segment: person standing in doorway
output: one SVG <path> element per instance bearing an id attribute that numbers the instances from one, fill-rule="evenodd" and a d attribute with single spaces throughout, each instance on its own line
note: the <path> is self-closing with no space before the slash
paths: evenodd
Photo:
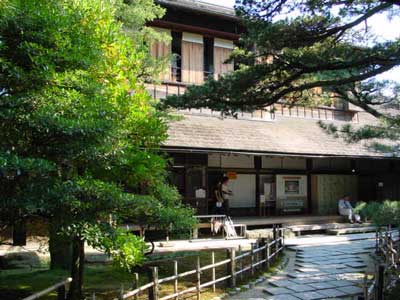
<path id="1" fill-rule="evenodd" d="M 229 178 L 225 176 L 224 175 L 218 185 L 219 194 L 221 197 L 223 208 L 225 212 L 225 213 L 228 217 L 230 215 L 229 202 L 229 196 L 231 196 L 233 195 L 232 191 L 228 188 Z"/>

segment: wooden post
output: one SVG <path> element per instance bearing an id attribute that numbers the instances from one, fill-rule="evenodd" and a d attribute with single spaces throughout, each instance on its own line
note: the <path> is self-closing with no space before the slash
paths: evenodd
<path id="1" fill-rule="evenodd" d="M 251 262 L 250 268 L 251 272 L 251 275 L 254 275 L 254 243 L 251 244 L 251 251 L 250 249 L 251 256 L 250 254 Z"/>
<path id="2" fill-rule="evenodd" d="M 216 281 L 216 272 L 215 267 L 212 267 L 212 280 L 214 283 L 212 285 L 212 291 L 215 292 L 216 290 L 215 279 Z M 213 250 L 211 253 L 211 264 L 214 265 L 215 263 L 215 253 Z"/>
<path id="3" fill-rule="evenodd" d="M 276 229 L 275 227 L 276 232 L 275 237 L 276 235 L 275 241 L 276 239 L 275 246 L 275 253 L 278 253 L 280 246 L 280 240 L 278 242 L 279 237 L 280 238 L 280 234 L 279 225 L 277 225 Z M 274 255 L 274 259 L 276 259 L 276 255 Z"/>
<path id="4" fill-rule="evenodd" d="M 261 260 L 265 260 L 265 261 L 263 264 L 262 263 L 263 269 L 265 269 L 267 265 L 266 263 L 266 249 L 265 251 L 266 247 L 267 249 L 266 242 L 265 238 L 262 238 L 260 243 L 261 247 L 264 247 L 265 245 L 265 249 L 259 252 L 261 252 Z"/>
<path id="5" fill-rule="evenodd" d="M 176 276 L 176 278 L 174 280 L 174 293 L 177 293 L 178 291 L 178 276 L 177 278 L 178 274 L 178 261 L 175 260 L 174 263 L 174 276 Z M 178 296 L 174 298 L 177 300 L 178 298 Z"/>
<path id="6" fill-rule="evenodd" d="M 364 298 L 365 300 L 369 300 L 368 297 L 368 277 L 367 272 L 364 273 L 363 288 L 363 292 Z"/>
<path id="7" fill-rule="evenodd" d="M 151 268 L 147 267 L 149 268 L 146 268 L 146 273 L 145 273 L 147 277 L 148 282 L 152 282 L 153 281 L 153 277 Z M 154 291 L 153 287 L 147 289 L 148 295 L 148 300 L 154 300 Z"/>
<path id="8" fill-rule="evenodd" d="M 270 268 L 270 249 L 269 240 L 267 240 L 266 251 L 267 267 L 268 271 Z"/>
<path id="9" fill-rule="evenodd" d="M 201 300 L 201 271 L 200 256 L 197 256 L 197 264 L 196 268 L 197 282 L 196 286 L 197 296 L 197 300 Z"/>
<path id="10" fill-rule="evenodd" d="M 194 227 L 196 228 L 193 228 L 192 233 L 192 237 L 193 239 L 197 239 L 198 237 L 198 227 Z"/>
<path id="11" fill-rule="evenodd" d="M 137 289 L 139 286 L 139 275 L 138 273 L 134 273 L 133 276 L 134 277 L 133 284 L 133 289 Z M 139 294 L 137 293 L 134 297 L 135 300 L 138 300 Z"/>
<path id="12" fill-rule="evenodd" d="M 235 252 L 237 251 L 233 248 L 231 248 L 230 251 L 230 274 L 231 278 L 230 283 L 232 284 L 230 284 L 232 288 L 235 287 L 236 287 L 236 262 L 235 258 L 236 254 Z"/>
<path id="13" fill-rule="evenodd" d="M 124 291 L 124 286 L 122 283 L 120 286 L 120 290 L 118 299 L 121 300 L 123 299 Z"/>
<path id="14" fill-rule="evenodd" d="M 255 263 L 258 263 L 260 259 L 260 253 L 258 250 L 255 254 Z M 259 243 L 259 239 L 257 239 L 255 245 L 255 250 L 257 250 L 258 249 L 260 245 Z M 258 264 L 255 268 L 257 271 L 257 267 L 258 269 L 260 268 Z"/>
<path id="15" fill-rule="evenodd" d="M 66 298 L 66 287 L 67 286 L 64 285 L 60 286 L 57 290 L 57 300 L 65 300 Z"/>
<path id="16" fill-rule="evenodd" d="M 151 300 L 158 300 L 159 298 L 159 291 L 158 274 L 158 267 L 154 267 L 152 268 L 153 286 L 153 299 Z"/>
<path id="17" fill-rule="evenodd" d="M 94 291 L 92 295 L 92 300 L 96 300 L 96 295 Z"/>
<path id="18" fill-rule="evenodd" d="M 238 263 L 239 265 L 239 270 L 242 270 L 243 268 L 243 260 L 244 259 L 240 258 Z M 239 245 L 238 250 L 238 255 L 241 256 L 243 252 L 242 251 L 242 247 L 243 246 Z M 239 279 L 242 280 L 243 278 L 243 273 L 242 271 L 239 275 Z"/>
<path id="19" fill-rule="evenodd" d="M 383 265 L 379 265 L 377 283 L 377 295 L 376 299 L 379 300 L 383 300 L 384 284 L 384 278 L 385 266 Z"/>

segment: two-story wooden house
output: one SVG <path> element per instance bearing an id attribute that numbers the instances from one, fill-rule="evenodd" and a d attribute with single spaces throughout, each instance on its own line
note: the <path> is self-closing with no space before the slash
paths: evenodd
<path id="1" fill-rule="evenodd" d="M 243 112 L 237 119 L 220 117 L 219 113 L 207 109 L 180 111 L 184 119 L 170 123 L 169 136 L 164 148 L 174 160 L 172 181 L 177 186 L 185 201 L 197 209 L 199 214 L 212 213 L 212 188 L 223 174 L 231 178 L 229 184 L 233 194 L 230 200 L 231 214 L 241 216 L 256 216 L 298 214 L 337 215 L 337 199 L 348 193 L 354 200 L 367 201 L 400 198 L 400 161 L 374 150 L 364 142 L 351 144 L 324 132 L 317 121 L 330 122 L 340 125 L 350 123 L 355 125 L 376 122 L 377 120 L 362 110 L 339 103 L 333 106 L 313 108 L 298 106 L 290 108 L 280 104 L 254 112 Z M 232 64 L 224 64 L 230 54 L 243 29 L 233 9 L 189 0 L 159 0 L 158 3 L 167 9 L 166 16 L 148 25 L 170 34 L 173 41 L 169 44 L 155 43 L 151 48 L 153 55 L 157 57 L 174 54 L 169 68 L 163 75 L 163 84 L 148 85 L 149 92 L 156 98 L 162 98 L 169 94 L 183 93 L 188 85 L 201 83 L 209 76 L 217 77 L 234 69 Z"/>

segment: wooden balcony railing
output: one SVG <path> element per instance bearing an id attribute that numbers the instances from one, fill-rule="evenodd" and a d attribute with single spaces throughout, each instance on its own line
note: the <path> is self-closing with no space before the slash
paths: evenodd
<path id="1" fill-rule="evenodd" d="M 325 106 L 321 107 L 309 107 L 297 105 L 291 107 L 281 103 L 277 103 L 264 109 L 251 112 L 240 112 L 237 117 L 241 119 L 274 120 L 278 116 L 320 120 L 331 121 L 342 121 L 355 123 L 359 123 L 358 111 L 350 110 L 344 110 Z M 180 95 L 184 94 L 187 88 L 188 84 L 177 82 L 164 82 L 160 84 L 146 84 L 146 88 L 151 96 L 156 99 L 162 99 L 170 95 Z M 208 109 L 195 109 L 184 111 L 191 114 L 221 115 L 219 112 Z"/>

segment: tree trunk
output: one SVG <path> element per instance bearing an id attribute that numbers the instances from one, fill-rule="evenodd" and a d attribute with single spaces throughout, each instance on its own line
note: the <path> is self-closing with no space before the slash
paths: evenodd
<path id="1" fill-rule="evenodd" d="M 67 300 L 80 300 L 84 299 L 83 289 L 82 291 L 83 283 L 84 261 L 85 257 L 84 246 L 84 240 L 78 237 L 75 237 L 72 244 L 72 257 L 71 274 L 72 280 L 69 291 L 68 290 Z"/>
<path id="2" fill-rule="evenodd" d="M 13 225 L 13 246 L 25 246 L 26 244 L 26 220 L 22 219 L 18 219 L 20 220 L 15 221 Z"/>
<path id="3" fill-rule="evenodd" d="M 71 266 L 72 254 L 71 240 L 67 238 L 58 234 L 60 229 L 58 222 L 54 220 L 50 220 L 49 229 L 49 234 L 50 238 L 49 241 L 50 263 L 50 269 L 60 269 L 69 270 Z"/>

